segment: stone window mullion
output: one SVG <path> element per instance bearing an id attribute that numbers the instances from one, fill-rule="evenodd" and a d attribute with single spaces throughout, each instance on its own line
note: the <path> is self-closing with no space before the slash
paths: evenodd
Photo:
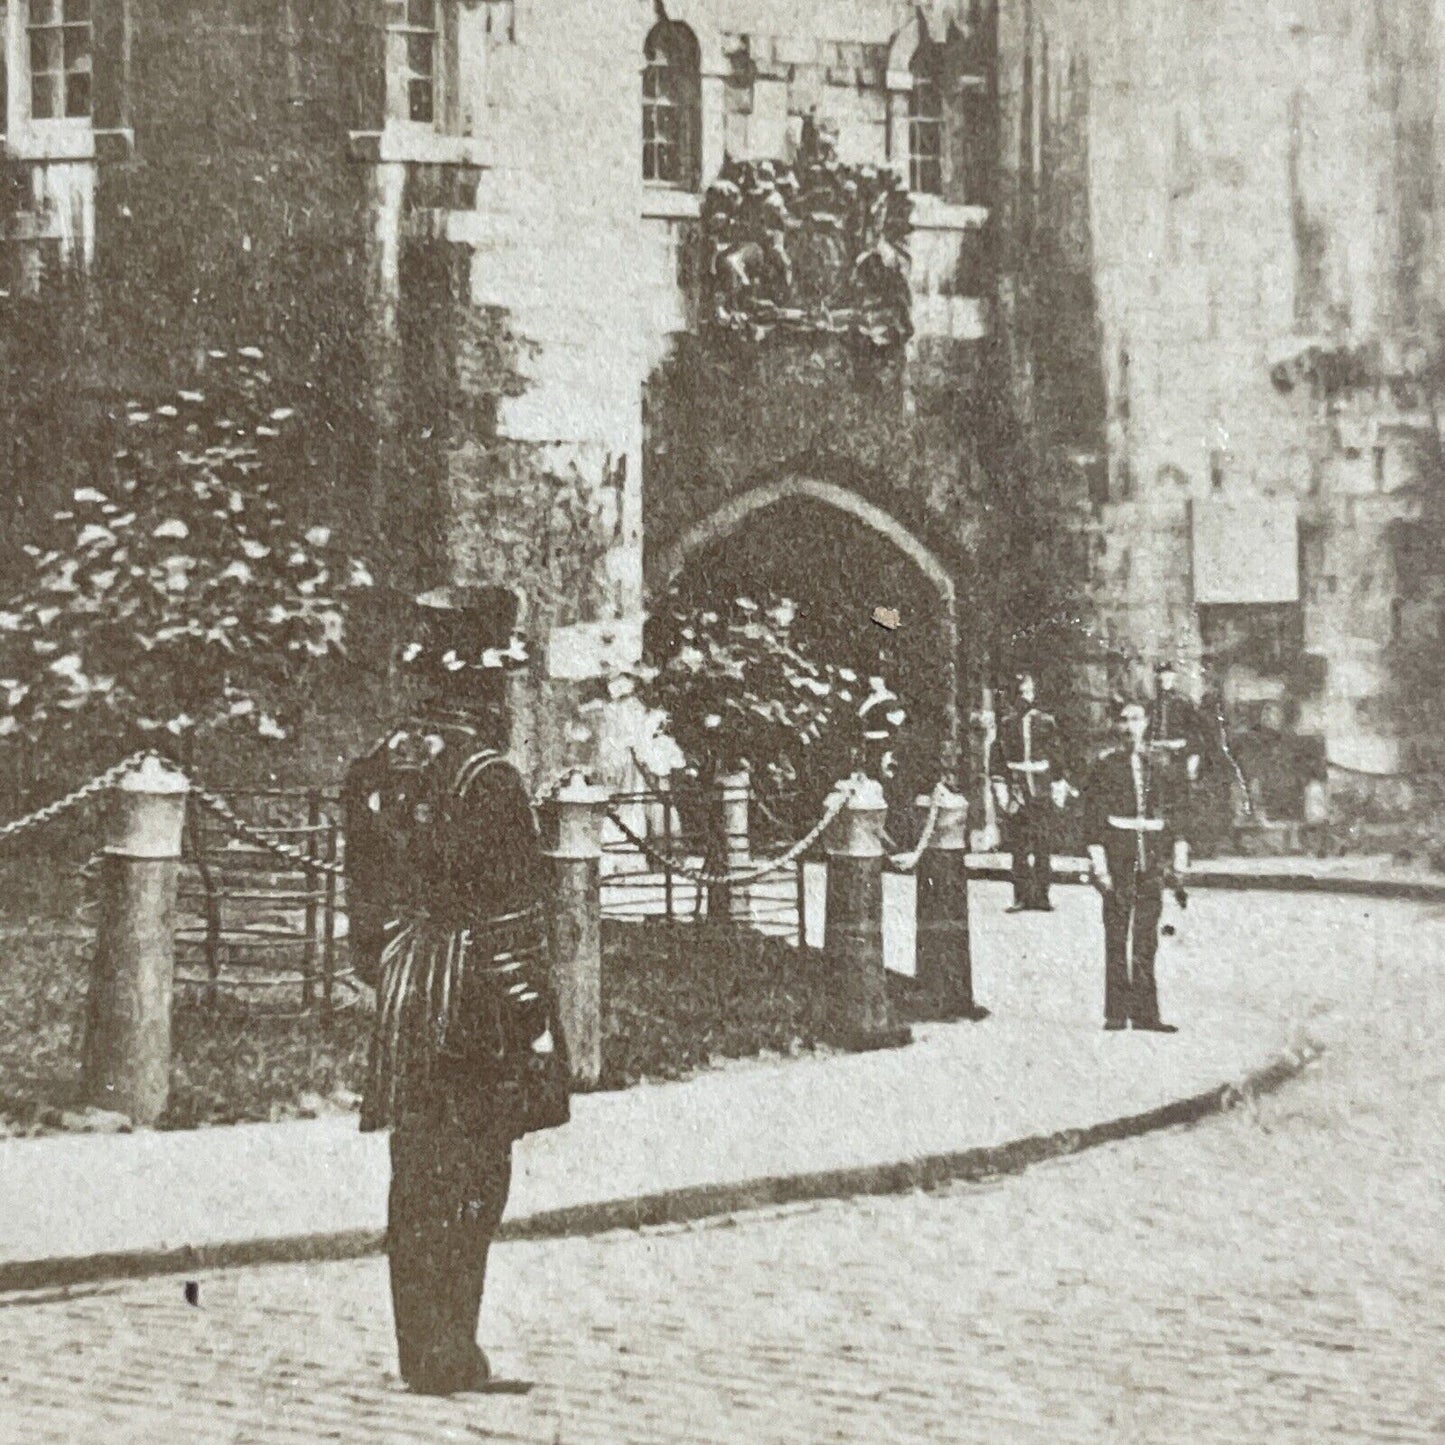
<path id="1" fill-rule="evenodd" d="M 389 81 L 387 111 L 389 120 L 434 127 L 444 116 L 443 63 L 443 32 L 439 22 L 440 0 L 386 0 L 386 56 Z"/>
<path id="2" fill-rule="evenodd" d="M 35 122 L 57 120 L 88 120 L 92 110 L 92 42 L 90 0 L 28 0 L 26 19 L 26 70 L 28 77 L 30 119 Z"/>

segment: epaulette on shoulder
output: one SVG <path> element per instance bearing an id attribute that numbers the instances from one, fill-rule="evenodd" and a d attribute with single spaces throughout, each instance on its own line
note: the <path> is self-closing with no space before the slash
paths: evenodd
<path id="1" fill-rule="evenodd" d="M 454 790 L 458 796 L 465 796 L 480 776 L 490 768 L 500 765 L 510 766 L 505 755 L 496 749 L 484 748 L 472 754 L 463 762 L 456 775 Z"/>

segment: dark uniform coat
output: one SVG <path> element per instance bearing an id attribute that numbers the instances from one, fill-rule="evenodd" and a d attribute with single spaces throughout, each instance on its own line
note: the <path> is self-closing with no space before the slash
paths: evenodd
<path id="1" fill-rule="evenodd" d="M 1004 836 L 1011 853 L 1015 907 L 1046 908 L 1048 904 L 1056 808 L 1052 796 L 1052 783 L 1062 775 L 1057 724 L 1053 716 L 1037 706 L 1026 706 L 1006 716 L 1000 724 L 993 752 L 992 773 L 1006 788 Z"/>
<path id="2" fill-rule="evenodd" d="M 1160 690 L 1149 709 L 1149 745 L 1157 760 L 1189 782 L 1189 759 L 1204 760 L 1210 735 L 1199 710 L 1188 699 L 1176 692 Z"/>
<path id="3" fill-rule="evenodd" d="M 1178 824 L 1192 832 L 1197 814 L 1199 786 L 1197 776 L 1205 754 L 1207 734 L 1200 712 L 1189 700 L 1175 691 L 1159 690 L 1150 708 L 1148 744 L 1157 764 L 1168 771 L 1177 790 L 1174 800 Z"/>
<path id="4" fill-rule="evenodd" d="M 566 1051 L 546 981 L 542 859 L 527 790 L 515 769 L 461 716 L 419 718 L 387 737 L 349 770 L 344 789 L 351 952 L 358 975 L 377 989 L 377 1015 L 362 1112 L 362 1129 L 391 1128 L 392 1173 L 388 1241 L 401 1374 L 415 1388 L 440 1392 L 473 1387 L 487 1368 L 475 1341 L 488 1251 L 505 1206 L 515 1137 L 566 1120 Z"/>
<path id="5" fill-rule="evenodd" d="M 1150 707 L 1149 739 L 1151 748 L 1169 757 L 1187 758 L 1191 756 L 1203 756 L 1207 735 L 1197 708 L 1186 698 L 1177 692 L 1160 690 Z"/>
<path id="6" fill-rule="evenodd" d="M 1159 1017 L 1155 965 L 1164 886 L 1171 873 L 1183 787 L 1173 769 L 1161 766 L 1147 746 L 1136 753 L 1129 746 L 1106 752 L 1096 763 L 1084 791 L 1085 840 L 1104 851 L 1112 885 L 1103 898 L 1106 965 L 1105 1020 L 1157 1024 Z"/>

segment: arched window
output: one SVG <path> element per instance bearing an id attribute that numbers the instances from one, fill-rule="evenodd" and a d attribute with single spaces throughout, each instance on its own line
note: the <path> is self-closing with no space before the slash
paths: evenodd
<path id="1" fill-rule="evenodd" d="M 941 80 L 941 47 L 925 40 L 915 52 L 910 65 L 912 84 L 909 94 L 909 188 L 916 193 L 940 195 L 943 189 L 943 92 Z"/>
<path id="2" fill-rule="evenodd" d="M 642 128 L 643 132 L 643 179 L 649 182 L 691 190 L 700 185 L 700 49 L 691 29 L 679 23 L 665 20 L 658 23 L 647 36 L 644 55 Z"/>

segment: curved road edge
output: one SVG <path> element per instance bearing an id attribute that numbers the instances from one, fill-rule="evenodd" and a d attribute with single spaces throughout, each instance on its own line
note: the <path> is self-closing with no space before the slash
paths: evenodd
<path id="1" fill-rule="evenodd" d="M 908 1192 L 1020 1173 L 1032 1166 L 1163 1129 L 1192 1124 L 1284 1086 L 1324 1053 L 1320 1044 L 1306 1042 L 1282 1052 L 1274 1061 L 1244 1077 L 1147 1110 L 1079 1128 L 886 1164 L 749 1179 L 535 1212 L 505 1219 L 498 1238 L 512 1240 L 575 1237 L 669 1225 L 800 1202 Z M 368 1229 L 245 1240 L 213 1244 L 0 1263 L 0 1294 L 16 1294 L 149 1276 L 288 1263 L 350 1259 L 378 1254 L 384 1247 L 384 1231 Z"/>

